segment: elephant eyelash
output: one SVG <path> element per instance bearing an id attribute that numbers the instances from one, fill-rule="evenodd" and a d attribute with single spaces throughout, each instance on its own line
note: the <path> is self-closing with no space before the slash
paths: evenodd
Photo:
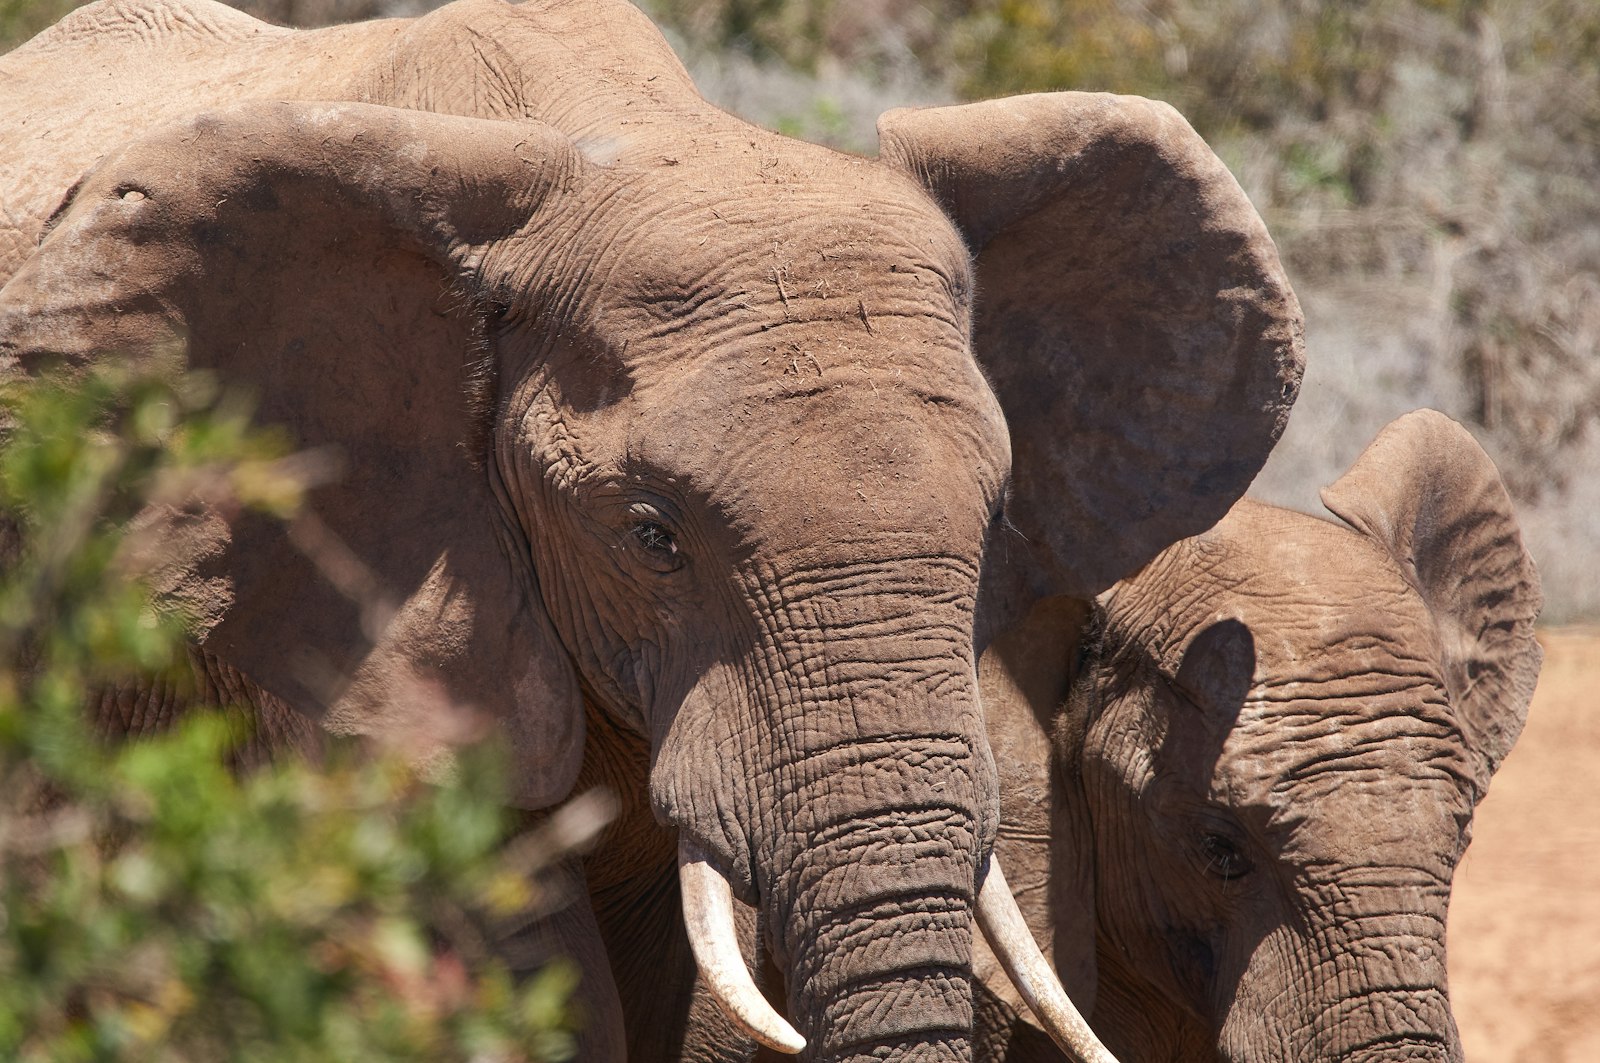
<path id="1" fill-rule="evenodd" d="M 678 552 L 677 544 L 671 533 L 660 524 L 653 522 L 642 522 L 634 526 L 634 533 L 641 543 L 648 550 L 674 555 Z"/>
<path id="2" fill-rule="evenodd" d="M 683 566 L 686 559 L 682 553 L 673 534 L 660 522 L 645 520 L 633 524 L 632 535 L 642 548 L 641 557 L 648 566 L 662 573 L 675 571 Z"/>
<path id="3" fill-rule="evenodd" d="M 992 541 L 1002 532 L 1017 536 L 1024 541 L 1029 541 L 1011 520 L 1006 507 L 1002 501 L 996 508 L 990 519 L 988 538 Z"/>
<path id="4" fill-rule="evenodd" d="M 1207 832 L 1201 835 L 1200 850 L 1205 859 L 1205 871 L 1225 882 L 1231 882 L 1243 877 L 1253 871 L 1253 864 L 1236 843 L 1225 835 L 1215 832 Z"/>

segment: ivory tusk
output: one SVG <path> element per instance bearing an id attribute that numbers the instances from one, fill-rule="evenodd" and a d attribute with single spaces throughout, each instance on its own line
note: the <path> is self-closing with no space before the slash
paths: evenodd
<path id="1" fill-rule="evenodd" d="M 708 862 L 701 848 L 685 837 L 680 837 L 678 860 L 683 909 L 689 940 L 700 972 L 712 994 L 731 1019 L 759 1043 L 782 1053 L 797 1054 L 805 1048 L 806 1040 L 774 1010 L 755 985 L 744 962 L 734 925 L 731 888 L 725 877 Z"/>
<path id="2" fill-rule="evenodd" d="M 1073 1004 L 1038 946 L 1011 893 L 997 859 L 991 856 L 977 899 L 976 911 L 979 927 L 1024 1001 L 1060 1048 L 1079 1063 L 1118 1063 L 1101 1043 Z"/>

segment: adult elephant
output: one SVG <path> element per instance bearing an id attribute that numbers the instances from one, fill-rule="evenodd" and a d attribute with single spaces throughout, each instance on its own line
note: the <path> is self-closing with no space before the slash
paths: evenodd
<path id="1" fill-rule="evenodd" d="M 1091 618 L 1067 603 L 1048 605 L 989 649 L 981 664 L 983 698 L 1002 779 L 1002 824 L 997 849 L 1033 930 L 1054 949 L 1061 978 L 1121 1061 L 1458 1061 L 1463 1057 L 1447 999 L 1444 936 L 1451 875 L 1467 843 L 1473 810 L 1521 729 L 1543 655 L 1532 633 L 1542 596 L 1502 484 L 1488 457 L 1458 424 L 1423 410 L 1392 423 L 1323 498 L 1348 526 L 1246 500 L 1210 531 L 1172 547 L 1100 598 Z M 1037 1062 L 1063 1058 L 1019 1014 L 992 961 L 980 956 L 982 1058 Z"/>
<path id="2" fill-rule="evenodd" d="M 587 872 L 587 897 L 547 929 L 584 963 L 591 1059 L 619 1053 L 623 1025 L 635 1059 L 676 1053 L 692 979 L 682 921 L 652 919 L 681 901 L 706 981 L 740 1025 L 773 1046 L 821 1060 L 969 1058 L 973 921 L 1005 921 L 1009 898 L 984 877 L 999 810 L 974 669 L 984 638 L 1042 593 L 1090 594 L 1219 517 L 1245 487 L 1281 429 L 1300 374 L 1299 312 L 1263 226 L 1224 167 L 1171 109 L 1142 100 L 1068 93 L 885 116 L 882 158 L 853 158 L 760 131 L 704 103 L 653 26 L 621 0 L 465 0 L 424 17 L 304 32 L 275 29 L 205 0 L 109 0 L 81 10 L 0 62 L 0 194 L 4 197 L 0 345 L 11 371 L 169 345 L 257 395 L 260 418 L 343 456 L 344 478 L 316 490 L 298 528 L 212 513 L 187 530 L 200 547 L 169 587 L 193 611 L 208 692 L 351 733 L 428 732 L 427 713 L 448 702 L 492 713 L 514 753 L 520 804 L 549 808 L 583 779 L 611 782 L 628 807 Z M 786 985 L 790 1030 L 754 988 L 732 937 L 729 894 L 759 909 L 764 947 Z M 383 624 L 340 591 L 353 581 L 393 603 Z M 304 544 L 342 544 L 319 569 Z"/>

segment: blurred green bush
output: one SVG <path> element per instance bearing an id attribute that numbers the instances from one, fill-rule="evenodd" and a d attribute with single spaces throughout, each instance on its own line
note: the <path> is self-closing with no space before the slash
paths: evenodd
<path id="1" fill-rule="evenodd" d="M 466 752 L 452 781 L 426 784 L 396 757 L 333 746 L 321 765 L 290 758 L 243 774 L 230 769 L 226 755 L 243 736 L 237 718 L 198 712 L 157 737 L 117 743 L 91 733 L 85 709 L 103 690 L 154 678 L 181 685 L 185 663 L 182 619 L 163 610 L 139 580 L 162 539 L 153 526 L 129 532 L 128 520 L 148 505 L 253 507 L 286 516 L 300 493 L 276 439 L 248 429 L 244 409 L 220 396 L 204 377 L 108 364 L 80 375 L 0 384 L 0 511 L 6 514 L 0 583 L 0 1059 L 30 1061 L 524 1061 L 561 1060 L 573 1051 L 567 1001 L 574 974 L 559 961 L 520 985 L 489 953 L 493 923 L 547 906 L 538 872 L 566 850 L 536 833 L 507 848 L 499 764 L 485 752 Z"/>

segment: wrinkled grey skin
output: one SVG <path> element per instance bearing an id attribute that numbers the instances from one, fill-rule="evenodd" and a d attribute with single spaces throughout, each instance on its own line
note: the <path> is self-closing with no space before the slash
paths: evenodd
<path id="1" fill-rule="evenodd" d="M 464 0 L 423 17 L 298 33 L 269 27 L 206 0 L 112 0 L 85 8 L 0 63 L 0 363 L 9 373 L 171 347 L 257 397 L 260 418 L 342 458 L 343 477 L 316 489 L 295 535 L 262 518 L 207 512 L 179 522 L 173 536 L 193 546 L 163 582 L 194 613 L 202 695 L 254 705 L 272 735 L 309 742 L 303 722 L 438 747 L 444 706 L 468 706 L 495 718 L 512 753 L 520 803 L 539 811 L 594 783 L 621 796 L 623 816 L 573 881 L 581 900 L 521 944 L 565 949 L 583 965 L 587 1059 L 672 1057 L 688 1021 L 693 971 L 676 911 L 675 836 L 692 839 L 758 916 L 762 949 L 814 1060 L 970 1058 L 972 901 L 997 825 L 996 775 L 985 738 L 974 665 L 985 640 L 1044 594 L 1092 594 L 1221 515 L 1240 494 L 1281 430 L 1300 375 L 1299 313 L 1264 228 L 1225 169 L 1171 109 L 1144 100 L 1066 93 L 884 116 L 881 159 L 850 158 L 753 128 L 703 102 L 653 26 L 618 0 Z M 182 707 L 169 691 L 116 691 L 101 713 L 131 729 L 163 723 Z M 346 599 L 352 584 L 377 592 L 392 610 Z"/>
<path id="2" fill-rule="evenodd" d="M 1323 499 L 1348 526 L 1245 500 L 1211 531 L 1176 545 L 1101 597 L 1093 610 L 1049 602 L 983 657 L 982 688 L 1002 784 L 1001 858 L 1036 935 L 1053 946 L 1063 982 L 1122 1063 L 1169 1061 L 1460 1061 L 1462 1055 L 1446 992 L 1445 927 L 1451 877 L 1467 843 L 1473 809 L 1522 727 L 1542 654 L 1532 635 L 1541 592 L 1498 475 L 1470 435 L 1442 415 L 1422 410 L 1392 424 Z M 1016 1009 L 1010 988 L 981 955 L 980 1058 L 1038 1061 L 1062 1058 Z"/>

